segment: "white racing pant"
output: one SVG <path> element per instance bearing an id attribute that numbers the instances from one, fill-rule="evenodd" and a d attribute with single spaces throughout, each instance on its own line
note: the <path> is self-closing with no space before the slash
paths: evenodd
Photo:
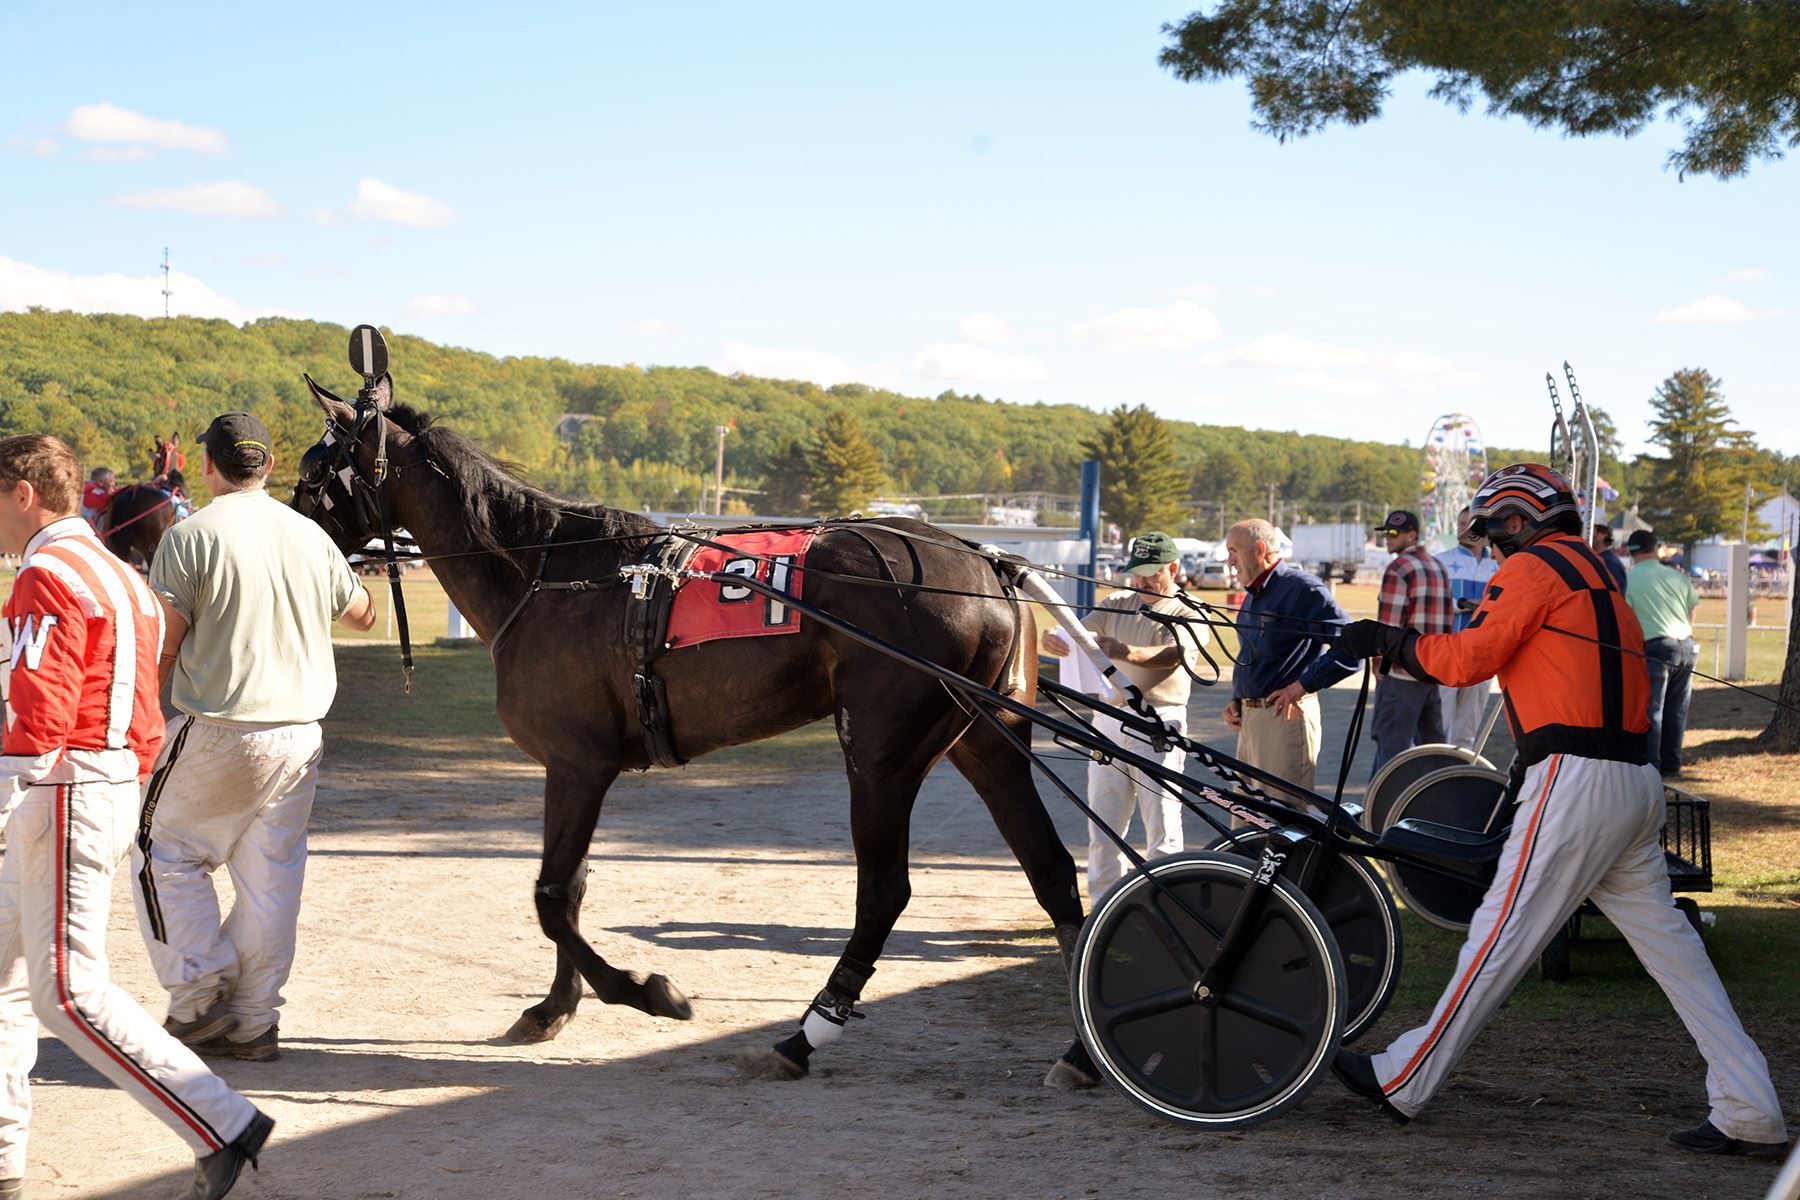
<path id="1" fill-rule="evenodd" d="M 139 787 L 134 780 L 121 783 L 84 783 L 30 787 L 7 823 L 5 856 L 0 866 L 0 1147 L 0 1179 L 25 1175 L 27 1130 L 31 1109 L 29 1077 L 36 1060 L 39 1023 L 176 1132 L 200 1157 L 217 1151 L 246 1128 L 256 1111 L 109 978 L 104 944 L 114 873 L 132 837 L 138 809 Z"/>
<path id="2" fill-rule="evenodd" d="M 1759 1142 L 1785 1141 L 1784 1121 L 1764 1057 L 1743 1029 L 1700 938 L 1673 901 L 1659 834 L 1665 822 L 1665 800 L 1656 767 L 1557 755 L 1530 767 L 1497 873 L 1472 921 L 1451 981 L 1425 1024 L 1402 1035 L 1372 1061 L 1390 1103 L 1408 1116 L 1419 1112 L 1444 1082 L 1470 1043 L 1582 900 L 1589 897 L 1625 937 L 1641 963 L 1670 1000 L 1706 1061 L 1711 1124 L 1730 1137 Z"/>
<path id="3" fill-rule="evenodd" d="M 170 998 L 169 1016 L 190 1021 L 223 997 L 240 1024 L 230 1037 L 246 1040 L 275 1025 L 293 958 L 306 855 L 306 830 L 315 795 L 321 736 L 317 723 L 265 725 L 182 717 L 172 728 L 145 794 L 132 859 L 135 907 L 151 961 Z M 237 896 L 230 913 L 222 920 L 211 873 L 222 865 L 228 870 Z"/>
<path id="4" fill-rule="evenodd" d="M 1090 762 L 1087 772 L 1087 803 L 1102 822 L 1122 836 L 1127 833 L 1134 810 L 1142 819 L 1146 858 L 1176 853 L 1184 848 L 1181 804 L 1178 794 L 1116 761 L 1108 764 Z M 1131 863 L 1091 819 L 1086 874 L 1090 901 L 1097 898 L 1120 879 Z M 1098 735 L 1143 758 L 1155 761 L 1177 774 L 1185 768 L 1185 752 L 1177 746 L 1159 754 L 1141 735 L 1125 730 L 1118 721 L 1096 713 L 1092 722 Z M 1162 721 L 1180 730 L 1185 729 L 1185 707 L 1164 705 L 1153 710 Z"/>

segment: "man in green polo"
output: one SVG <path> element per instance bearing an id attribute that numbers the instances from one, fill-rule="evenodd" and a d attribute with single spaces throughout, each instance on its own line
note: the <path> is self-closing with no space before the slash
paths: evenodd
<path id="1" fill-rule="evenodd" d="M 1659 541 L 1653 531 L 1640 530 L 1631 534 L 1626 544 L 1633 564 L 1627 578 L 1626 599 L 1642 626 L 1650 685 L 1648 746 L 1651 759 L 1666 778 L 1678 775 L 1682 765 L 1681 751 L 1698 649 L 1693 637 L 1692 615 L 1700 599 L 1687 573 L 1663 563 L 1658 556 Z"/>

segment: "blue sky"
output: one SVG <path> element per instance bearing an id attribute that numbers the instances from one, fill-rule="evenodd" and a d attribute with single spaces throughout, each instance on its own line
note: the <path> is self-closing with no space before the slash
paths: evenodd
<path id="1" fill-rule="evenodd" d="M 1282 145 L 1251 130 L 1243 84 L 1181 85 L 1156 66 L 1162 26 L 1189 6 L 1122 2 L 1105 5 L 631 5 L 180 6 L 8 4 L 0 15 L 0 303 L 160 313 L 160 252 L 172 249 L 177 309 L 241 320 L 268 312 L 378 325 L 498 354 L 673 365 L 1105 407 L 1142 401 L 1167 417 L 1419 443 L 1440 412 L 1470 412 L 1494 445 L 1540 446 L 1549 425 L 1543 375 L 1569 358 L 1590 401 L 1609 409 L 1637 448 L 1654 386 L 1677 367 L 1705 367 L 1721 377 L 1732 412 L 1768 446 L 1800 454 L 1794 369 L 1800 324 L 1800 163 L 1760 163 L 1741 181 L 1681 180 L 1662 166 L 1679 130 L 1579 142 L 1425 100 L 1425 80 L 1403 79 L 1380 121 Z"/>

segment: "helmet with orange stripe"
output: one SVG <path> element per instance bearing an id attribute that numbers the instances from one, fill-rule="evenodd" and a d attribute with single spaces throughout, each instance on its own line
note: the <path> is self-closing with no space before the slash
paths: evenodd
<path id="1" fill-rule="evenodd" d="M 1503 467 L 1489 475 L 1477 490 L 1470 504 L 1471 533 L 1488 538 L 1491 545 L 1502 554 L 1512 554 L 1534 539 L 1537 532 L 1550 527 L 1579 531 L 1579 508 L 1571 486 L 1563 475 L 1543 464 L 1523 463 Z M 1524 525 L 1515 535 L 1506 533 L 1504 517 L 1515 514 L 1523 519 Z"/>

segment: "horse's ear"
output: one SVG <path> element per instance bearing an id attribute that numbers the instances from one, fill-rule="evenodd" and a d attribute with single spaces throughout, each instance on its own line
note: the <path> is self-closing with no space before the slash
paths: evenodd
<path id="1" fill-rule="evenodd" d="M 351 405 L 320 385 L 310 375 L 302 374 L 315 401 L 326 413 L 328 417 L 340 424 L 348 425 L 354 418 L 354 411 Z"/>
<path id="2" fill-rule="evenodd" d="M 374 402 L 377 411 L 386 412 L 393 405 L 393 382 L 390 373 L 384 372 L 374 384 L 370 390 L 370 395 Z"/>

